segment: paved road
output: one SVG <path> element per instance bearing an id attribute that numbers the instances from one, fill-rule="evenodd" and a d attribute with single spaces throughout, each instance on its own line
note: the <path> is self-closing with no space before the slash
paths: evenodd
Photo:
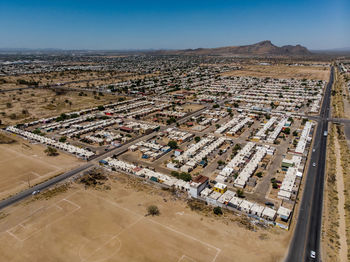
<path id="1" fill-rule="evenodd" d="M 75 169 L 58 176 L 51 179 L 43 183 L 37 185 L 21 192 L 16 195 L 9 198 L 0 202 L 0 209 L 2 209 L 15 203 L 31 195 L 34 191 L 41 190 L 45 189 L 72 176 L 76 174 L 93 166 L 94 164 L 92 163 L 88 163 Z"/>
<path id="2" fill-rule="evenodd" d="M 21 91 L 27 89 L 33 89 L 38 87 L 31 86 L 27 86 L 29 87 L 16 88 L 10 89 L 6 89 L 0 90 L 0 93 L 3 93 L 15 91 Z"/>
<path id="3" fill-rule="evenodd" d="M 322 219 L 323 191 L 324 187 L 324 181 L 326 154 L 327 138 L 323 132 L 328 130 L 328 119 L 330 108 L 330 100 L 333 81 L 334 68 L 332 66 L 332 69 L 329 82 L 326 89 L 314 140 L 314 146 L 315 152 L 312 153 L 305 184 L 305 186 L 296 226 L 289 250 L 286 260 L 287 262 L 314 261 L 320 261 L 320 238 Z M 310 256 L 311 251 L 316 251 L 316 259 L 311 259 Z M 313 167 L 312 163 L 316 163 L 316 167 Z"/>
<path id="4" fill-rule="evenodd" d="M 97 164 L 99 160 L 103 159 L 109 156 L 121 154 L 128 150 L 129 146 L 138 142 L 142 140 L 146 140 L 151 138 L 152 136 L 156 135 L 157 131 L 153 131 L 155 132 L 150 133 L 129 141 L 121 146 L 122 147 L 112 149 L 108 151 L 95 156 L 91 159 L 85 164 L 81 166 L 63 174 L 53 178 L 47 181 L 25 190 L 13 196 L 6 199 L 7 200 L 0 201 L 0 210 L 4 208 L 22 200 L 32 195 L 33 192 L 39 190 L 43 190 L 52 186 L 66 179 L 78 174 L 83 171 L 88 169 Z M 205 105 L 205 107 L 199 110 L 192 112 L 179 120 L 178 122 L 182 122 L 187 121 L 190 117 L 195 116 L 201 113 L 209 107 L 209 105 Z M 169 127 L 176 127 L 176 123 L 171 125 L 160 128 L 164 130 Z"/>

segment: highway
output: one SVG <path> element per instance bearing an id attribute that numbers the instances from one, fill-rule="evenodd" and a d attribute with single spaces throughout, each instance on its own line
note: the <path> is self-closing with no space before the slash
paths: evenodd
<path id="1" fill-rule="evenodd" d="M 321 261 L 320 242 L 322 219 L 323 196 L 325 173 L 327 136 L 324 136 L 324 132 L 328 130 L 328 118 L 330 110 L 330 104 L 331 90 L 333 83 L 334 68 L 332 67 L 329 81 L 326 88 L 315 135 L 313 149 L 316 151 L 312 153 L 310 160 L 301 203 L 297 222 L 293 237 L 291 242 L 286 260 L 287 262 L 314 261 Z M 311 251 L 316 251 L 316 259 L 310 258 Z M 315 167 L 313 167 L 313 163 L 317 163 Z"/>
<path id="2" fill-rule="evenodd" d="M 39 190 L 41 191 L 50 187 L 58 183 L 92 167 L 98 163 L 98 161 L 110 156 L 115 155 L 121 154 L 128 150 L 129 146 L 138 142 L 142 140 L 146 140 L 151 138 L 152 136 L 156 135 L 157 131 L 152 132 L 139 137 L 133 140 L 131 140 L 125 143 L 120 147 L 109 150 L 93 157 L 85 164 L 65 173 L 58 176 L 54 177 L 47 181 L 27 189 L 19 193 L 4 200 L 0 201 L 0 210 L 4 208 L 14 204 L 32 195 L 33 192 Z M 199 115 L 201 113 L 209 107 L 208 103 L 207 105 L 204 105 L 204 108 L 198 110 L 190 113 L 177 121 L 181 123 L 186 121 L 193 116 Z M 161 127 L 160 132 L 170 127 L 175 127 L 176 123 L 166 126 Z"/>

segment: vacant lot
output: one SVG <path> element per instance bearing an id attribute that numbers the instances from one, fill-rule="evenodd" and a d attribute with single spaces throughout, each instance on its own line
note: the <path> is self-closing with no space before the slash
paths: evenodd
<path id="1" fill-rule="evenodd" d="M 58 95 L 55 91 L 49 90 L 34 90 L 27 90 L 4 93 L 0 93 L 0 112 L 3 125 L 4 124 L 14 124 L 40 118 L 60 115 L 62 113 L 83 109 L 105 104 L 109 102 L 117 102 L 119 98 L 118 96 L 106 94 L 102 96 L 93 94 L 92 92 L 85 92 L 83 95 L 78 92 L 68 92 Z"/>
<path id="2" fill-rule="evenodd" d="M 56 157 L 49 157 L 44 153 L 45 147 L 31 144 L 24 140 L 12 136 L 10 136 L 18 141 L 12 144 L 0 144 L 0 199 L 4 198 L 16 192 L 18 192 L 31 186 L 70 169 L 71 168 L 83 162 L 72 156 L 62 153 Z"/>
<path id="3" fill-rule="evenodd" d="M 248 76 L 266 78 L 264 77 L 278 78 L 282 78 L 307 79 L 324 80 L 329 81 L 330 67 L 301 66 L 276 65 L 244 65 L 241 70 L 236 70 L 224 73 L 221 75 L 230 76 Z"/>
<path id="4" fill-rule="evenodd" d="M 141 182 L 125 182 L 129 179 L 122 175 L 118 175 L 117 180 L 110 181 L 111 190 L 104 191 L 91 189 L 85 189 L 80 185 L 75 184 L 67 191 L 47 200 L 30 201 L 25 205 L 21 204 L 3 211 L 6 213 L 0 221 L 0 252 L 5 261 L 24 261 L 30 257 L 31 261 L 173 261 L 276 261 L 282 261 L 290 236 L 288 232 L 277 229 L 256 229 L 255 233 L 241 223 L 238 216 L 226 213 L 220 217 L 207 213 L 191 211 L 185 202 L 176 198 L 169 192 L 154 188 Z M 160 212 L 160 216 L 145 216 L 146 208 L 152 204 L 158 205 Z"/>
<path id="5" fill-rule="evenodd" d="M 37 82 L 39 86 L 50 85 L 60 83 L 70 83 L 65 86 L 67 87 L 73 87 L 77 88 L 82 87 L 93 87 L 103 85 L 114 84 L 118 82 L 127 80 L 132 79 L 142 79 L 146 77 L 151 77 L 159 74 L 155 73 L 156 74 L 139 75 L 134 73 L 120 72 L 88 71 L 71 70 L 73 71 L 56 72 L 44 73 L 30 74 L 15 76 L 6 76 L 0 77 L 0 90 L 5 90 L 10 89 L 27 87 L 27 84 L 21 84 L 21 81 L 33 82 Z"/>

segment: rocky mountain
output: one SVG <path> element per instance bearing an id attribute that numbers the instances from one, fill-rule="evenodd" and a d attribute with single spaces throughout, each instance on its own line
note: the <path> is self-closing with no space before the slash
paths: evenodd
<path id="1" fill-rule="evenodd" d="M 231 46 L 215 48 L 200 48 L 196 49 L 176 50 L 165 50 L 157 51 L 154 53 L 161 54 L 189 55 L 215 55 L 224 56 L 237 55 L 260 56 L 272 56 L 276 55 L 281 56 L 304 56 L 313 54 L 306 48 L 300 45 L 287 45 L 279 47 L 271 43 L 272 42 L 267 40 L 254 44 L 250 45 L 236 46 Z"/>

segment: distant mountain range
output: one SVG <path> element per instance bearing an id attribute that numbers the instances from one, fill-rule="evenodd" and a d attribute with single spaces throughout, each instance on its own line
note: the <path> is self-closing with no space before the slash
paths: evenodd
<path id="1" fill-rule="evenodd" d="M 113 53 L 132 54 L 141 54 L 164 55 L 202 55 L 225 56 L 308 56 L 314 54 L 314 52 L 310 52 L 307 48 L 300 45 L 287 45 L 279 47 L 273 44 L 268 40 L 250 45 L 232 46 L 213 48 L 199 48 L 195 49 L 173 50 L 166 49 L 162 50 L 156 50 L 152 49 L 144 50 L 66 50 L 54 48 L 30 49 L 32 48 L 0 48 L 0 53 L 16 53 L 29 54 L 62 53 L 68 54 L 71 53 L 90 54 L 94 53 L 107 54 Z M 315 53 L 322 53 L 316 51 Z"/>
<path id="2" fill-rule="evenodd" d="M 160 50 L 152 52 L 155 54 L 159 54 L 190 55 L 211 55 L 220 56 L 241 55 L 272 56 L 270 55 L 285 56 L 304 56 L 313 54 L 306 48 L 300 45 L 287 45 L 279 47 L 273 44 L 268 40 L 254 44 L 250 45 L 236 46 L 232 46 L 213 48 L 200 48 L 196 49 L 174 50 Z"/>

